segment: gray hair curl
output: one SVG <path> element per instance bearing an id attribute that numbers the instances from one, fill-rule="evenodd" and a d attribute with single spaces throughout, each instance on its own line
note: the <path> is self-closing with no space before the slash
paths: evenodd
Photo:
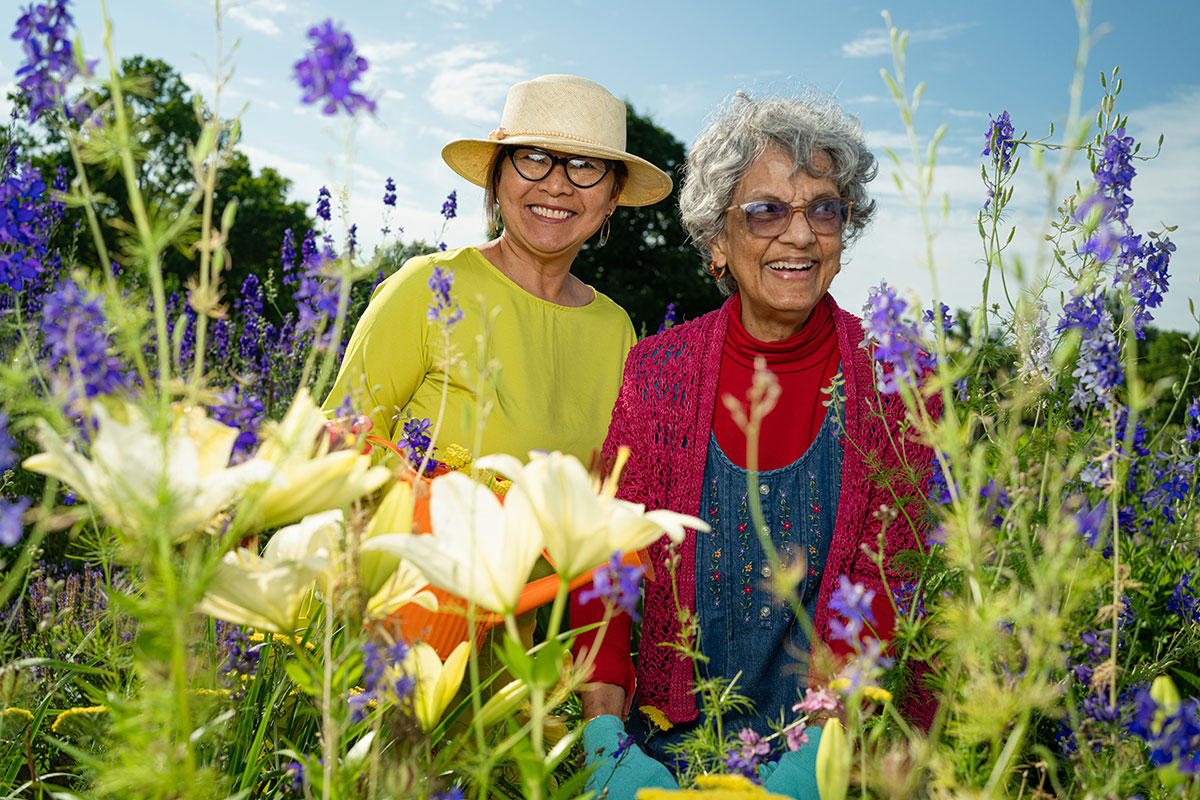
<path id="1" fill-rule="evenodd" d="M 868 225 L 877 205 L 867 196 L 866 185 L 878 172 L 876 159 L 868 148 L 858 119 L 842 110 L 832 99 L 813 94 L 804 98 L 777 98 L 757 99 L 738 91 L 724 110 L 718 112 L 695 142 L 683 168 L 680 202 L 682 221 L 697 248 L 709 258 L 709 242 L 725 230 L 727 208 L 731 203 L 737 184 L 754 163 L 769 147 L 776 147 L 793 158 L 794 169 L 818 177 L 832 177 L 841 196 L 854 201 L 850 222 L 843 234 L 843 245 L 850 245 Z M 814 167 L 814 155 L 823 151 L 833 162 L 829 172 Z M 726 295 L 736 292 L 738 283 L 728 274 L 717 284 Z"/>

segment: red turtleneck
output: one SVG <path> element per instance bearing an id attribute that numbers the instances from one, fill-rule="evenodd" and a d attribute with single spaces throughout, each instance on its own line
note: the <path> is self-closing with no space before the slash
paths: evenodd
<path id="1" fill-rule="evenodd" d="M 824 403 L 830 396 L 820 391 L 830 385 L 840 363 L 840 354 L 830 306 L 824 298 L 818 302 L 801 330 L 784 340 L 764 342 L 753 337 L 741 323 L 741 301 L 736 296 L 729 309 L 730 317 L 722 354 L 713 429 L 722 451 L 738 466 L 746 468 L 746 439 L 721 399 L 729 393 L 744 405 L 753 376 L 755 356 L 762 355 L 780 383 L 781 395 L 774 409 L 763 420 L 759 446 L 759 471 L 787 466 L 802 456 L 814 440 L 822 425 L 826 410 Z"/>

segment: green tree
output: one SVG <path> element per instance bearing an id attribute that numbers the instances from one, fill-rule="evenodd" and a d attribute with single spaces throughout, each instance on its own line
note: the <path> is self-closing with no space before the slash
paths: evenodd
<path id="1" fill-rule="evenodd" d="M 679 170 L 686 157 L 684 144 L 648 118 L 638 114 L 627 103 L 627 149 L 665 170 L 675 182 L 671 195 L 655 205 L 637 208 L 619 207 L 612 217 L 610 235 L 602 249 L 596 236 L 583 246 L 571 269 L 581 280 L 594 286 L 625 308 L 639 332 L 654 333 L 662 321 L 668 304 L 674 303 L 678 318 L 690 319 L 716 308 L 723 299 L 705 270 L 699 254 L 689 242 L 678 212 Z"/>
<path id="2" fill-rule="evenodd" d="M 196 184 L 188 149 L 199 138 L 205 108 L 172 66 L 160 60 L 137 56 L 123 60 L 121 67 L 137 150 L 139 188 L 148 199 L 151 216 L 171 215 L 183 207 Z M 238 202 L 237 216 L 228 241 L 229 258 L 220 281 L 226 303 L 236 297 L 249 274 L 256 274 L 266 284 L 272 274 L 278 276 L 280 244 L 285 229 L 293 229 L 298 243 L 312 224 L 304 204 L 286 199 L 292 183 L 270 167 L 255 174 L 244 154 L 233 148 L 218 171 L 214 208 L 214 225 L 231 199 Z M 98 214 L 107 225 L 106 237 L 113 238 L 115 221 L 129 219 L 127 187 L 112 162 L 105 159 L 87 167 L 88 180 L 100 200 Z M 168 292 L 182 289 L 196 270 L 195 239 L 198 232 L 192 230 L 163 255 L 163 273 Z M 72 210 L 54 245 L 81 263 L 100 266 L 82 211 Z M 25 138 L 25 152 L 35 152 L 35 163 L 49 172 L 62 165 L 73 173 L 72 157 L 60 132 L 46 129 L 40 142 Z M 293 310 L 289 292 L 280 292 L 277 314 Z M 111 99 L 104 93 L 95 99 L 102 105 Z M 102 149 L 103 136 L 92 141 Z M 21 107 L 23 99 L 10 95 Z"/>

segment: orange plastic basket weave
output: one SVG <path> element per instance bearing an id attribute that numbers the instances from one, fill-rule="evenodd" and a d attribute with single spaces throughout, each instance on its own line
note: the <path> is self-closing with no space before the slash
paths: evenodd
<path id="1" fill-rule="evenodd" d="M 462 597 L 436 587 L 426 586 L 438 600 L 439 610 L 432 612 L 413 604 L 400 608 L 389 617 L 388 622 L 394 632 L 408 641 L 422 641 L 432 646 L 444 661 L 457 646 L 468 639 L 467 601 Z M 414 503 L 413 516 L 414 532 L 424 535 L 433 535 L 429 509 L 431 476 L 425 475 L 420 476 L 393 442 L 374 435 L 366 435 L 367 442 L 394 452 L 407 467 L 400 479 L 412 484 Z M 556 573 L 528 582 L 521 593 L 514 615 L 518 616 L 552 602 L 558 591 L 560 580 Z M 476 607 L 475 613 L 477 646 L 481 645 L 488 630 L 504 623 L 504 617 Z M 593 574 L 603 564 L 571 580 L 568 588 L 572 591 L 591 582 Z M 622 563 L 628 566 L 639 566 L 645 563 L 637 551 L 624 554 Z M 435 477 L 448 471 L 443 469 L 431 477 Z M 547 553 L 542 556 L 554 566 Z"/>

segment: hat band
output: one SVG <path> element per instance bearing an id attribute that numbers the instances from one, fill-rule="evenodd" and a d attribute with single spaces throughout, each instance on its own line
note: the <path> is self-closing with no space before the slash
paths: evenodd
<path id="1" fill-rule="evenodd" d="M 501 141 L 508 137 L 515 136 L 541 136 L 566 139 L 609 149 L 618 149 L 598 141 L 575 135 L 558 131 L 518 129 L 514 130 L 498 127 L 488 135 L 488 139 L 495 141 Z"/>

